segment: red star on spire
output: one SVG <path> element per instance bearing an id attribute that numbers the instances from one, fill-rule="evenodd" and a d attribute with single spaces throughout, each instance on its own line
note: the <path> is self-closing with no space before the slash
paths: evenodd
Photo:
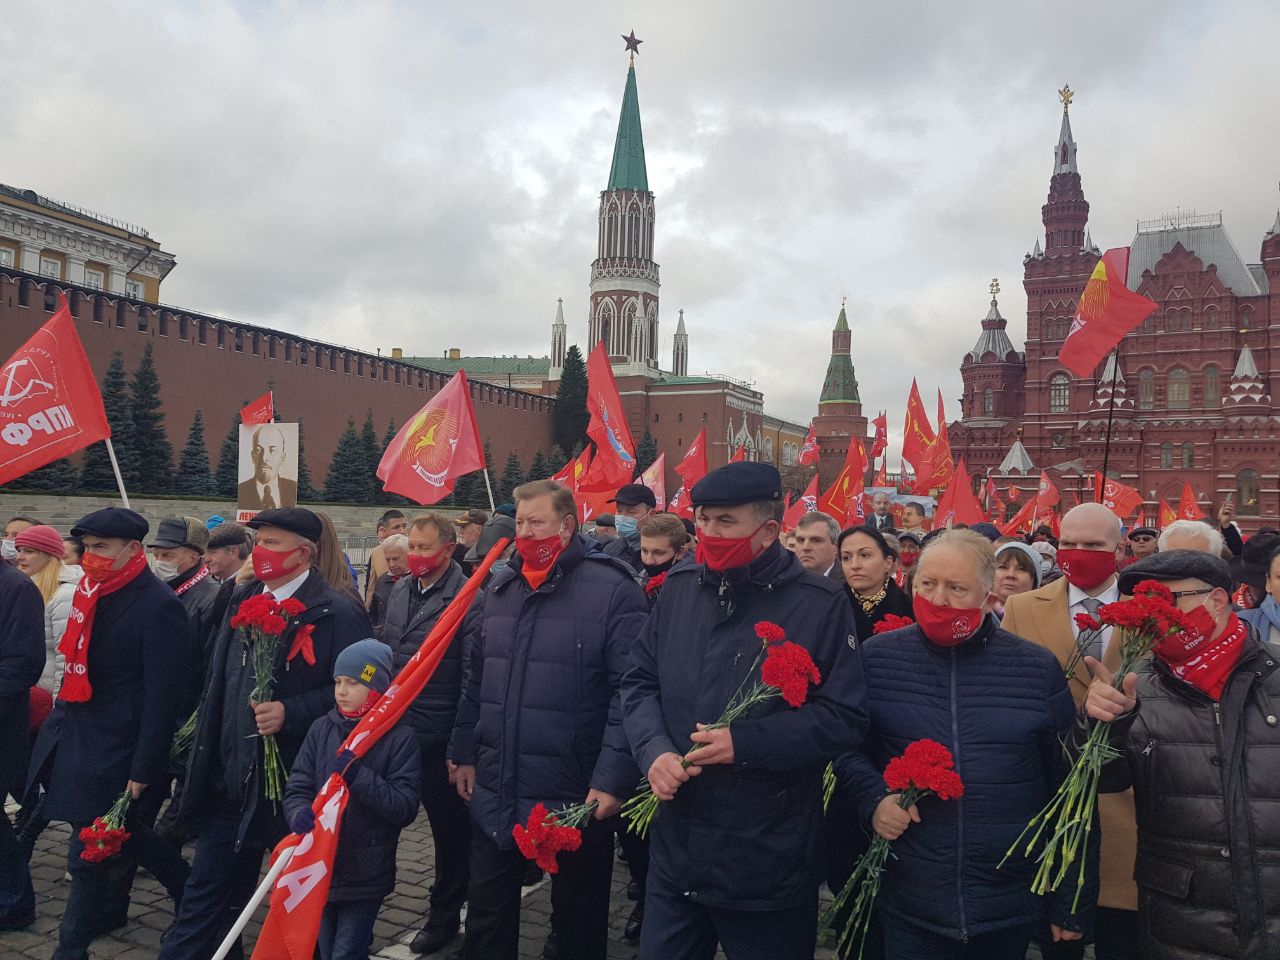
<path id="1" fill-rule="evenodd" d="M 626 44 L 626 52 L 639 53 L 638 47 L 643 41 L 636 38 L 633 29 L 629 35 L 620 35 Z"/>

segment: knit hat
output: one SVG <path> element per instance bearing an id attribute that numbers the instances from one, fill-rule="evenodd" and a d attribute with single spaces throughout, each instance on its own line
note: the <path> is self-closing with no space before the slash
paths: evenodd
<path id="1" fill-rule="evenodd" d="M 994 552 L 998 563 L 1001 555 L 1009 551 L 1016 551 L 1024 555 L 1030 563 L 1033 577 L 1033 589 L 1038 588 L 1041 584 L 1044 568 L 1041 554 L 1029 545 L 1019 541 L 1011 541 L 1000 545 Z"/>
<path id="2" fill-rule="evenodd" d="M 368 638 L 354 643 L 340 651 L 335 661 L 334 670 L 334 677 L 343 676 L 351 678 L 381 693 L 386 691 L 392 679 L 392 652 L 389 646 L 376 639 Z"/>
<path id="3" fill-rule="evenodd" d="M 15 541 L 15 547 L 34 549 L 60 559 L 64 556 L 64 544 L 61 536 L 54 527 L 47 525 L 36 525 L 27 528 L 17 535 Z"/>

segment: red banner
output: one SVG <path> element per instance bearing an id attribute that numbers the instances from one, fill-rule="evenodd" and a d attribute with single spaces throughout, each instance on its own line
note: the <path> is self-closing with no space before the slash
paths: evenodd
<path id="1" fill-rule="evenodd" d="M 807 487 L 799 499 L 794 502 L 785 512 L 782 525 L 784 530 L 792 530 L 805 515 L 817 509 L 819 483 L 816 472 Z"/>
<path id="2" fill-rule="evenodd" d="M 804 466 L 812 465 L 818 463 L 820 458 L 820 449 L 813 425 L 811 424 L 802 445 L 798 458 L 798 464 Z"/>
<path id="3" fill-rule="evenodd" d="M 690 445 L 680 463 L 675 467 L 675 471 L 683 480 L 684 490 L 691 491 L 694 485 L 708 473 L 708 463 L 705 432 L 705 428 L 699 432 Z"/>
<path id="4" fill-rule="evenodd" d="M 741 462 L 745 461 L 746 457 L 745 445 L 741 444 L 740 443 L 733 455 L 728 462 L 733 463 Z"/>
<path id="5" fill-rule="evenodd" d="M 386 491 L 401 494 L 423 505 L 434 504 L 450 494 L 458 477 L 485 468 L 484 456 L 465 372 L 460 371 L 402 427 L 383 454 L 376 472 Z"/>
<path id="6" fill-rule="evenodd" d="M 868 465 L 862 440 L 857 437 L 851 437 L 845 463 L 829 489 L 819 499 L 819 509 L 844 524 L 850 517 L 860 518 L 862 514 L 861 497 L 865 490 L 865 476 Z"/>
<path id="7" fill-rule="evenodd" d="M 101 395 L 69 311 L 65 297 L 59 294 L 60 306 L 50 319 L 0 367 L 0 484 L 6 483 L 111 435 Z"/>
<path id="8" fill-rule="evenodd" d="M 972 484 L 963 459 L 960 462 L 960 468 L 954 471 L 949 483 L 939 502 L 934 514 L 933 528 L 947 527 L 959 523 L 971 524 L 983 522 L 986 518 L 972 488 Z"/>
<path id="9" fill-rule="evenodd" d="M 243 407 L 240 413 L 241 424 L 254 425 L 270 423 L 274 420 L 273 391 L 269 391 L 260 397 L 252 401 Z"/>
<path id="10" fill-rule="evenodd" d="M 580 489 L 585 492 L 606 492 L 611 494 L 624 485 L 632 482 L 636 469 L 635 448 L 609 360 L 602 341 L 596 344 L 587 362 L 588 386 L 587 405 L 590 417 L 587 433 L 595 443 L 594 459 L 587 474 L 580 482 Z"/>
<path id="11" fill-rule="evenodd" d="M 1092 377 L 1099 362 L 1130 332 L 1156 309 L 1157 304 L 1148 298 L 1127 290 L 1127 270 L 1130 251 L 1128 247 L 1109 249 L 1099 260 L 1081 296 L 1072 326 L 1059 352 L 1059 361 L 1078 377 Z"/>
<path id="12" fill-rule="evenodd" d="M 869 457 L 873 460 L 886 452 L 888 444 L 887 429 L 887 411 L 882 411 L 872 422 L 875 429 L 873 442 Z"/>
<path id="13" fill-rule="evenodd" d="M 665 483 L 665 452 L 658 455 L 658 458 L 641 475 L 638 482 L 649 488 L 654 493 L 656 502 L 655 509 L 662 512 L 666 506 Z"/>
<path id="14" fill-rule="evenodd" d="M 1099 471 L 1095 475 L 1095 499 L 1113 512 L 1122 520 L 1128 519 L 1143 502 L 1142 494 L 1136 489 L 1111 479 L 1104 479 Z"/>
<path id="15" fill-rule="evenodd" d="M 1165 498 L 1161 497 L 1159 501 L 1158 514 L 1158 529 L 1161 530 L 1178 519 L 1178 512 L 1171 506 L 1170 506 Z"/>
<path id="16" fill-rule="evenodd" d="M 1206 516 L 1200 508 L 1195 494 L 1189 482 L 1184 481 L 1183 488 L 1177 514 L 1179 519 L 1196 520 L 1202 519 Z"/>

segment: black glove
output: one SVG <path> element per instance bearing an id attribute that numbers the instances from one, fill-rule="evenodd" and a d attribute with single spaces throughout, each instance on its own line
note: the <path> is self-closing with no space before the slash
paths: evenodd
<path id="1" fill-rule="evenodd" d="M 288 821 L 288 825 L 292 833 L 300 835 L 304 835 L 310 832 L 314 828 L 315 822 L 315 815 L 310 806 L 300 809 L 291 816 Z"/>
<path id="2" fill-rule="evenodd" d="M 352 768 L 360 759 L 350 750 L 345 748 L 338 751 L 336 755 L 330 772 L 347 778 Z"/>

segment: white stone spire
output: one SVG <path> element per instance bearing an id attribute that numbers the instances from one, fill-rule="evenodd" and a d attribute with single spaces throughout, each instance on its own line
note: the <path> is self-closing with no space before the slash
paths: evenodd
<path id="1" fill-rule="evenodd" d="M 684 316 L 684 310 L 680 308 L 678 323 L 674 338 L 672 371 L 675 376 L 687 376 L 688 358 L 688 336 L 685 325 Z"/>

